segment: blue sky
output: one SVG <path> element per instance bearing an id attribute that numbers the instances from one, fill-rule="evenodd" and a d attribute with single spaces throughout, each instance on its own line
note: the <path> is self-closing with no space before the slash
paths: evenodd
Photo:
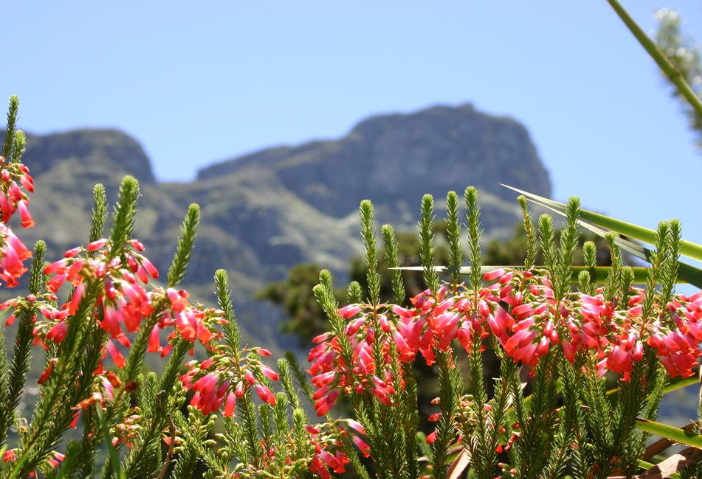
<path id="1" fill-rule="evenodd" d="M 3 5 L 4 65 L 0 95 L 19 94 L 23 102 L 21 126 L 29 132 L 43 133 L 79 127 L 117 127 L 137 137 L 151 157 L 160 180 L 191 180 L 198 167 L 262 147 L 342 136 L 363 117 L 382 112 L 409 112 L 436 104 L 456 105 L 468 102 L 489 113 L 513 116 L 527 126 L 553 181 L 557 200 L 578 194 L 585 206 L 654 228 L 659 219 L 681 218 L 686 238 L 702 243 L 701 200 L 702 156 L 693 146 L 694 139 L 658 71 L 603 0 L 555 1 L 363 1 L 202 1 L 42 2 L 30 0 Z M 688 31 L 702 41 L 702 6 L 697 0 L 623 0 L 647 32 L 654 28 L 653 11 L 664 5 L 683 13 Z"/>

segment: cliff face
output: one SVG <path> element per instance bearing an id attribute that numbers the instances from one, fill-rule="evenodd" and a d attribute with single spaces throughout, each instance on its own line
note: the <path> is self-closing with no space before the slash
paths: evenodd
<path id="1" fill-rule="evenodd" d="M 185 285 L 203 298 L 212 294 L 211 280 L 216 268 L 226 268 L 232 275 L 239 315 L 258 317 L 250 332 L 265 342 L 278 342 L 276 324 L 278 316 L 273 310 L 252 300 L 253 292 L 271 280 L 283 278 L 288 268 L 298 262 L 315 262 L 342 274 L 350 258 L 360 253 L 357 212 L 359 201 L 368 197 L 376 204 L 378 223 L 387 222 L 399 228 L 415 228 L 421 196 L 425 193 L 435 194 L 439 210 L 448 190 L 462 191 L 468 184 L 480 188 L 484 227 L 488 235 L 497 236 L 511 232 L 520 215 L 512 194 L 498 184 L 507 183 L 548 197 L 551 191 L 549 179 L 525 128 L 513 119 L 485 115 L 470 106 L 436 107 L 412 114 L 375 116 L 360 123 L 340 140 L 307 143 L 298 146 L 267 149 L 204 168 L 193 182 L 182 184 L 156 183 L 148 157 L 135 139 L 114 130 L 82 130 L 42 136 L 29 136 L 26 162 L 36 179 L 37 192 L 31 200 L 37 228 L 20 232 L 24 240 L 48 239 L 52 258 L 76 244 L 84 244 L 89 230 L 92 186 L 98 182 L 105 184 L 111 201 L 123 176 L 131 173 L 143 183 L 135 234 L 146 243 L 148 256 L 164 271 L 168 266 L 188 203 L 196 202 L 202 206 L 202 225 Z"/>
<path id="2" fill-rule="evenodd" d="M 513 119 L 493 117 L 479 112 L 469 105 L 458 107 L 436 107 L 406 115 L 385 115 L 370 118 L 360 123 L 345 137 L 336 141 L 314 142 L 295 147 L 269 149 L 207 167 L 199 172 L 198 179 L 205 180 L 230 175 L 265 171 L 275 176 L 285 188 L 323 213 L 340 219 L 356 209 L 362 199 L 371 198 L 379 205 L 397 211 L 418 205 L 422 194 L 430 193 L 440 198 L 450 189 L 461 190 L 467 185 L 478 185 L 483 192 L 511 201 L 512 195 L 498 183 L 529 185 L 530 190 L 546 196 L 551 195 L 548 176 L 524 127 Z"/>
<path id="3" fill-rule="evenodd" d="M 85 129 L 41 136 L 30 135 L 28 139 L 26 161 L 31 166 L 33 175 L 39 176 L 49 171 L 58 164 L 74 159 L 79 160 L 86 165 L 114 167 L 118 165 L 120 169 L 136 177 L 143 183 L 154 183 L 155 179 L 149 159 L 138 142 L 127 135 L 117 130 L 95 129 Z"/>

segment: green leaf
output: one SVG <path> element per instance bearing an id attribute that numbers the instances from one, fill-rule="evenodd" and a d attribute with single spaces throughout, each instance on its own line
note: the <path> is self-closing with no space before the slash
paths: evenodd
<path id="1" fill-rule="evenodd" d="M 697 115 L 702 116 L 702 100 L 686 81 L 685 77 L 666 55 L 666 54 L 659 49 L 655 42 L 648 37 L 644 31 L 635 21 L 621 4 L 618 0 L 608 0 L 608 2 L 616 13 L 652 59 L 654 60 L 669 79 L 676 87 L 679 93 L 689 104 L 695 111 Z"/>
<path id="2" fill-rule="evenodd" d="M 698 377 L 691 377 L 689 378 L 677 378 L 663 389 L 663 394 L 665 395 L 678 390 L 685 388 L 689 386 L 698 384 Z"/>
<path id="3" fill-rule="evenodd" d="M 694 385 L 698 384 L 698 378 L 693 376 L 688 378 L 681 378 L 679 377 L 671 380 L 668 385 L 665 386 L 663 390 L 663 395 L 666 395 L 675 391 Z M 619 388 L 617 387 L 610 389 L 606 391 L 606 395 L 610 396 L 619 392 Z"/>
<path id="4" fill-rule="evenodd" d="M 639 430 L 663 437 L 675 442 L 698 448 L 702 448 L 702 435 L 698 435 L 687 431 L 664 424 L 649 420 L 640 418 L 636 418 L 637 423 L 636 426 Z"/>
<path id="5" fill-rule="evenodd" d="M 582 220 L 586 221 L 598 226 L 635 239 L 651 244 L 655 243 L 656 235 L 656 231 L 590 211 L 586 210 L 581 210 L 580 216 Z M 565 213 L 566 204 L 546 198 L 503 184 L 503 186 L 523 195 L 533 202 L 540 205 L 556 211 L 561 214 Z M 687 241 L 682 240 L 680 246 L 682 255 L 697 260 L 702 261 L 702 245 Z"/>
<path id="6" fill-rule="evenodd" d="M 583 227 L 603 237 L 610 231 L 618 234 L 615 242 L 624 250 L 643 261 L 649 261 L 652 250 L 629 238 L 631 238 L 651 244 L 655 243 L 656 232 L 642 227 L 611 218 L 603 215 L 582 209 L 579 224 Z M 510 186 L 502 185 L 525 196 L 531 201 L 558 214 L 565 216 L 565 204 L 514 188 Z M 702 269 L 678 261 L 678 279 L 698 287 L 702 289 Z M 680 252 L 683 256 L 702 261 L 702 245 L 682 240 L 680 240 Z"/>

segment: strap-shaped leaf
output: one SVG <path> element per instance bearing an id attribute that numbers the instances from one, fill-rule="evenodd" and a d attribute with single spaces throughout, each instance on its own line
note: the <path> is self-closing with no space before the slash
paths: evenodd
<path id="1" fill-rule="evenodd" d="M 675 442 L 702 449 L 702 435 L 693 434 L 693 432 L 645 419 L 637 418 L 637 422 L 636 427 L 640 430 L 668 439 Z"/>
<path id="2" fill-rule="evenodd" d="M 640 462 L 648 460 L 660 454 L 676 443 L 666 438 L 662 438 L 648 445 L 643 455 Z M 693 431 L 693 429 L 696 424 L 694 423 L 689 423 L 681 428 L 685 432 Z M 652 466 L 644 467 L 648 469 Z"/>
<path id="3" fill-rule="evenodd" d="M 698 384 L 698 380 L 697 377 L 693 377 L 685 378 L 678 377 L 673 379 L 664 387 L 663 391 L 663 395 L 666 395 L 670 393 L 687 387 L 693 385 Z M 611 395 L 616 394 L 619 390 L 618 386 L 610 389 L 606 391 L 606 395 Z"/>
<path id="4" fill-rule="evenodd" d="M 628 237 L 650 244 L 655 244 L 656 232 L 652 230 L 630 223 L 609 217 L 601 214 L 586 210 L 581 210 L 580 215 L 581 220 L 585 221 Z M 553 200 L 549 199 L 503 184 L 502 186 L 519 193 L 535 203 L 556 211 L 561 214 L 565 213 L 566 204 Z M 682 255 L 697 260 L 702 261 L 702 245 L 684 240 L 680 241 L 680 251 Z"/>
<path id="5" fill-rule="evenodd" d="M 581 209 L 580 225 L 598 235 L 604 237 L 609 231 L 617 233 L 616 244 L 625 251 L 644 261 L 649 261 L 652 251 L 636 241 L 637 240 L 652 244 L 655 242 L 655 231 L 618 220 L 596 213 Z M 502 185 L 525 196 L 532 202 L 563 216 L 565 215 L 565 204 L 536 195 L 507 185 Z M 702 269 L 678 261 L 678 279 L 702 288 Z M 680 252 L 683 256 L 702 261 L 702 245 L 682 240 L 680 244 Z"/>

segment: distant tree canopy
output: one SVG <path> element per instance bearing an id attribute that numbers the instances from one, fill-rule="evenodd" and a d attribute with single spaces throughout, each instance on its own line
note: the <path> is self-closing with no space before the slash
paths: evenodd
<path id="1" fill-rule="evenodd" d="M 327 318 L 315 300 L 312 289 L 319 281 L 320 266 L 308 263 L 300 263 L 291 268 L 285 280 L 270 284 L 258 293 L 258 298 L 267 300 L 282 308 L 286 315 L 286 319 L 281 325 L 281 332 L 296 334 L 302 347 L 310 346 L 312 338 L 328 329 Z M 515 228 L 515 234 L 508 240 L 494 240 L 483 246 L 486 265 L 523 265 L 527 244 L 522 225 Z M 400 264 L 406 266 L 420 266 L 419 249 L 419 240 L 416 234 L 411 232 L 397 232 Z M 406 293 L 405 304 L 409 302 L 409 298 L 418 294 L 426 288 L 422 273 L 418 271 L 403 271 L 403 277 Z M 436 243 L 436 265 L 448 264 L 449 256 L 445 234 L 445 224 L 438 221 L 435 227 Z M 585 241 L 594 241 L 597 247 L 597 264 L 603 266 L 610 265 L 609 251 L 605 240 L 590 233 L 583 233 L 580 239 L 581 246 Z M 349 266 L 349 280 L 358 282 L 366 294 L 366 266 L 362 257 L 352 259 Z M 387 263 L 381 251 L 379 266 L 381 274 L 381 298 L 392 298 L 391 281 Z M 346 290 L 340 287 L 336 292 L 337 297 L 341 303 L 347 300 Z M 576 264 L 582 265 L 582 253 L 580 247 L 576 253 Z M 535 264 L 543 264 L 540 251 Z"/>

